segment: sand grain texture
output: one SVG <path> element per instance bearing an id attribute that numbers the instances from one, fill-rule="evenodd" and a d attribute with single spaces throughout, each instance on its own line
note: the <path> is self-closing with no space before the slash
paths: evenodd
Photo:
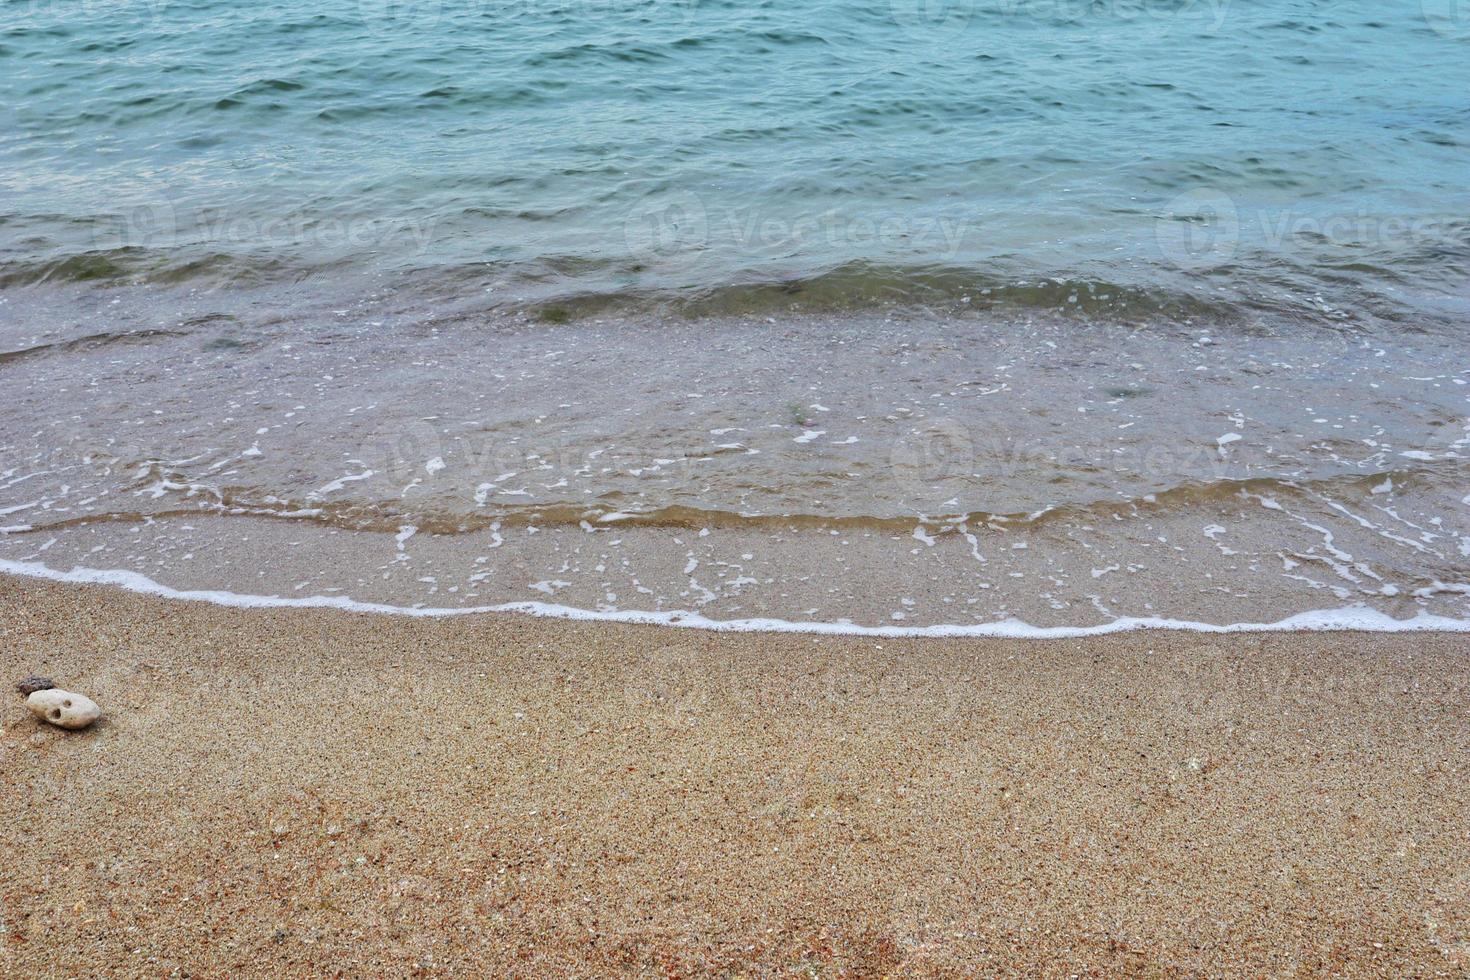
<path id="1" fill-rule="evenodd" d="M 1077 641 L 902 641 L 708 633 L 501 617 L 424 621 L 313 611 L 240 611 L 8 578 L 0 579 L 0 657 L 6 685 L 35 672 L 97 699 L 107 715 L 92 731 L 65 733 L 29 719 L 19 697 L 0 698 L 0 974 L 50 976 L 836 976 L 1085 975 L 1108 976 L 1466 976 L 1470 968 L 1470 640 L 1462 636 L 1134 634 Z"/>

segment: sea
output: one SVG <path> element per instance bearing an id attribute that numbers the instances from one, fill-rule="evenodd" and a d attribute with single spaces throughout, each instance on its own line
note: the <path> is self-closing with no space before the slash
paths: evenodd
<path id="1" fill-rule="evenodd" d="M 1133 627 L 1470 629 L 1470 9 L 1455 0 L 496 0 L 0 0 L 0 570 L 245 605 L 315 605 L 429 615 L 497 610 L 732 629 L 1071 636 Z"/>

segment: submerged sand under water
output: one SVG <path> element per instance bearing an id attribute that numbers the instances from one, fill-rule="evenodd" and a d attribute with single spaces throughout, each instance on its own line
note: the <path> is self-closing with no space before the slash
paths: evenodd
<path id="1" fill-rule="evenodd" d="M 170 589 L 451 609 L 534 602 L 603 614 L 684 612 L 708 619 L 914 627 L 1020 621 L 1042 627 L 1090 627 L 1125 617 L 1264 624 L 1307 611 L 1362 606 L 1400 619 L 1422 614 L 1463 620 L 1470 609 L 1470 419 L 1462 341 L 1447 329 L 1191 317 L 1125 320 L 1051 311 L 873 310 L 686 318 L 649 310 L 552 322 L 519 312 L 437 310 L 386 290 L 328 309 L 288 293 L 171 296 L 140 287 L 16 307 L 0 362 L 13 398 L 0 425 L 0 559 L 36 567 L 134 572 Z"/>

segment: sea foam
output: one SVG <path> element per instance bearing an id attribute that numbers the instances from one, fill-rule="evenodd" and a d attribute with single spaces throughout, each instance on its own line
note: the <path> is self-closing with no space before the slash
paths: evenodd
<path id="1" fill-rule="evenodd" d="M 1306 611 L 1273 622 L 1220 624 L 1156 617 L 1121 617 L 1106 623 L 1083 626 L 1035 626 L 1016 619 L 979 624 L 939 624 L 919 627 L 858 625 L 849 623 L 803 622 L 766 618 L 716 620 L 688 611 L 590 610 L 549 603 L 527 601 L 458 608 L 406 606 L 360 601 L 342 596 L 291 597 L 252 595 L 220 590 L 179 590 L 131 570 L 76 568 L 64 571 L 36 562 L 0 559 L 0 572 L 63 583 L 108 585 L 163 598 L 249 609 L 316 608 L 362 613 L 433 618 L 470 615 L 516 613 L 555 619 L 664 626 L 722 632 L 766 632 L 897 638 L 912 637 L 954 638 L 1067 639 L 1139 630 L 1168 630 L 1215 634 L 1306 631 L 1355 631 L 1385 633 L 1430 631 L 1470 633 L 1470 620 L 1421 613 L 1404 620 L 1362 605 Z"/>

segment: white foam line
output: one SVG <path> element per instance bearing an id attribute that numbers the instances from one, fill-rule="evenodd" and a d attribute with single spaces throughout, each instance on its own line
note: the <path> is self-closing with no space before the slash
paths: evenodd
<path id="1" fill-rule="evenodd" d="M 776 619 L 713 620 L 689 611 L 593 611 L 534 601 L 511 602 L 495 605 L 454 608 L 411 607 L 359 601 L 341 596 L 286 597 L 249 595 L 217 590 L 177 590 L 133 571 L 78 568 L 63 572 L 41 563 L 0 559 L 0 572 L 70 584 L 101 584 L 175 600 L 206 602 L 231 608 L 328 608 L 342 611 L 425 617 L 444 617 L 492 613 L 522 613 L 545 618 L 668 626 L 723 632 L 764 632 L 885 637 L 978 637 L 1031 639 L 1076 638 L 1147 629 L 1216 633 L 1315 631 L 1407 632 L 1426 631 L 1470 633 L 1470 619 L 1455 619 L 1421 612 L 1411 619 L 1395 619 L 1385 613 L 1362 605 L 1304 612 L 1275 622 L 1218 624 L 1154 617 L 1121 617 L 1108 623 L 1089 626 L 1037 627 L 1015 619 L 982 624 L 945 624 L 921 627 L 878 626 L 870 627 L 852 624 L 795 622 Z"/>

